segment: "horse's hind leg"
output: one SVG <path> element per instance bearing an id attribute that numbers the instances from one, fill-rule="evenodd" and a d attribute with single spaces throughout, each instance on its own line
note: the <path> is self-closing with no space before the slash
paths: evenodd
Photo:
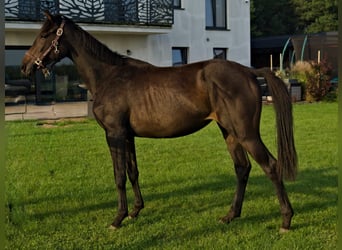
<path id="1" fill-rule="evenodd" d="M 126 145 L 127 149 L 126 151 L 128 155 L 127 156 L 128 160 L 127 161 L 127 171 L 129 179 L 132 185 L 133 190 L 135 197 L 134 206 L 133 210 L 129 215 L 130 218 L 136 218 L 138 215 L 141 209 L 144 208 L 144 204 L 139 185 L 138 180 L 139 174 L 137 166 L 136 153 L 135 149 L 134 136 L 127 141 Z"/>
<path id="2" fill-rule="evenodd" d="M 247 183 L 248 182 L 249 174 L 251 169 L 251 165 L 246 152 L 243 147 L 239 144 L 235 138 L 231 136 L 228 136 L 226 131 L 222 127 L 221 130 L 224 137 L 229 151 L 233 160 L 234 164 L 235 171 L 237 178 L 237 186 L 233 201 L 230 209 L 228 213 L 225 217 L 221 218 L 221 222 L 228 223 L 237 217 L 240 217 Z"/>
<path id="3" fill-rule="evenodd" d="M 283 218 L 282 226 L 280 230 L 282 232 L 289 230 L 291 222 L 292 217 L 294 213 L 282 180 L 279 176 L 276 165 L 277 165 L 277 161 L 271 154 L 258 136 L 255 139 L 245 140 L 242 144 L 262 168 L 266 174 L 275 186 L 276 192 L 280 205 L 281 209 L 281 213 Z"/>

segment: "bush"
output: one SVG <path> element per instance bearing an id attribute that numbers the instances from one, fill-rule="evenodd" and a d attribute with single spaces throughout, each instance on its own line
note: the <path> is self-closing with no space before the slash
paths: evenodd
<path id="1" fill-rule="evenodd" d="M 330 87 L 330 82 L 332 70 L 331 66 L 328 64 L 326 60 L 324 60 L 319 63 L 313 62 L 310 63 L 312 67 L 313 71 L 311 73 L 307 73 L 306 92 L 306 100 L 311 102 L 316 101 L 320 101 L 328 94 Z"/>
<path id="2" fill-rule="evenodd" d="M 305 100 L 309 102 L 322 101 L 326 95 L 328 100 L 332 100 L 337 95 L 333 93 L 329 93 L 332 69 L 330 65 L 327 60 L 323 60 L 319 63 L 315 62 L 299 61 L 294 65 L 292 67 L 290 73 L 291 78 L 297 79 L 302 85 L 304 90 L 305 96 Z"/>
<path id="3" fill-rule="evenodd" d="M 327 94 L 327 95 L 324 96 L 323 101 L 329 102 L 333 102 L 337 101 L 338 95 L 338 91 L 336 90 L 331 90 L 333 91 L 329 91 Z"/>
<path id="4" fill-rule="evenodd" d="M 299 83 L 305 84 L 307 81 L 307 75 L 312 73 L 313 71 L 312 66 L 309 62 L 305 61 L 298 61 L 291 67 L 290 74 L 290 78 L 297 79 Z"/>

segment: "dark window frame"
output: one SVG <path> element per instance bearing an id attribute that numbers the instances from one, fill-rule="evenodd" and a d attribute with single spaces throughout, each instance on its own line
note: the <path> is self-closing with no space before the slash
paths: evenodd
<path id="1" fill-rule="evenodd" d="M 173 0 L 173 5 L 174 9 L 182 9 L 182 0 Z"/>
<path id="2" fill-rule="evenodd" d="M 179 66 L 184 65 L 188 63 L 188 47 L 172 47 L 172 66 Z M 174 51 L 176 51 L 176 50 L 180 51 L 181 61 L 182 62 L 175 62 L 174 59 Z"/>
<path id="3" fill-rule="evenodd" d="M 221 26 L 217 23 L 217 16 L 218 8 L 216 8 L 216 2 L 220 0 L 206 0 L 205 5 L 205 16 L 206 20 L 205 21 L 206 29 L 209 30 L 229 30 L 228 27 L 228 23 L 227 18 L 228 20 L 227 13 L 227 0 L 222 0 L 224 4 L 224 7 L 221 6 L 221 9 L 224 9 L 224 24 L 225 25 Z M 212 25 L 208 25 L 208 12 L 211 16 L 210 17 L 212 20 Z M 208 6 L 208 1 L 210 1 L 210 6 Z M 211 7 L 211 10 L 207 8 Z"/>
<path id="4" fill-rule="evenodd" d="M 228 50 L 227 48 L 215 48 L 217 47 L 213 48 L 213 58 L 216 59 L 220 59 L 227 60 Z M 219 51 L 221 51 L 221 53 L 216 53 Z M 220 55 L 223 54 L 223 56 Z"/>

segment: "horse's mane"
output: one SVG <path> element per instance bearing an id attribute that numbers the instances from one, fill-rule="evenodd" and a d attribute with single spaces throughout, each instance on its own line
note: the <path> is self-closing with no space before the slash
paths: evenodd
<path id="1" fill-rule="evenodd" d="M 88 51 L 95 57 L 101 59 L 101 61 L 105 62 L 109 64 L 117 65 L 121 65 L 125 63 L 126 59 L 126 57 L 118 53 L 111 50 L 105 45 L 99 41 L 94 37 L 84 30 L 78 25 L 68 18 L 63 16 L 63 19 L 74 28 L 74 32 L 78 32 L 79 41 L 81 41 L 82 45 L 87 48 Z"/>

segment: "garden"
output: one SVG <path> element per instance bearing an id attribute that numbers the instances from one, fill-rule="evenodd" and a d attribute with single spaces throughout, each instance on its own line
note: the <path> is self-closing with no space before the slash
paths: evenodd
<path id="1" fill-rule="evenodd" d="M 125 219 L 121 228 L 113 231 L 108 228 L 116 212 L 117 204 L 111 161 L 103 131 L 93 119 L 45 121 L 26 121 L 6 122 L 7 143 L 6 158 L 6 225 L 7 249 L 337 249 L 337 174 L 337 102 L 314 102 L 294 105 L 295 138 L 299 161 L 299 169 L 297 181 L 285 183 L 295 214 L 292 223 L 292 230 L 284 235 L 279 233 L 281 219 L 278 202 L 272 185 L 257 164 L 253 162 L 241 217 L 228 224 L 220 224 L 218 219 L 227 213 L 234 195 L 236 180 L 232 163 L 224 142 L 217 126 L 213 123 L 197 133 L 177 139 L 151 139 L 137 138 L 136 142 L 142 194 L 145 200 L 145 207 L 136 220 Z M 263 105 L 261 125 L 261 136 L 271 152 L 276 153 L 274 112 L 272 105 Z M 133 203 L 132 189 L 127 182 L 129 205 Z"/>
<path id="2" fill-rule="evenodd" d="M 285 70 L 279 70 L 275 73 L 287 83 L 295 82 L 300 84 L 301 90 L 301 95 L 300 100 L 303 100 L 307 102 L 312 102 L 323 101 L 332 102 L 337 101 L 338 91 L 338 81 L 337 77 L 332 76 L 337 73 L 333 71 L 331 64 L 326 60 L 328 59 L 324 59 L 317 62 L 313 61 L 304 61 L 298 60 L 295 64 L 291 64 L 290 67 Z"/>

